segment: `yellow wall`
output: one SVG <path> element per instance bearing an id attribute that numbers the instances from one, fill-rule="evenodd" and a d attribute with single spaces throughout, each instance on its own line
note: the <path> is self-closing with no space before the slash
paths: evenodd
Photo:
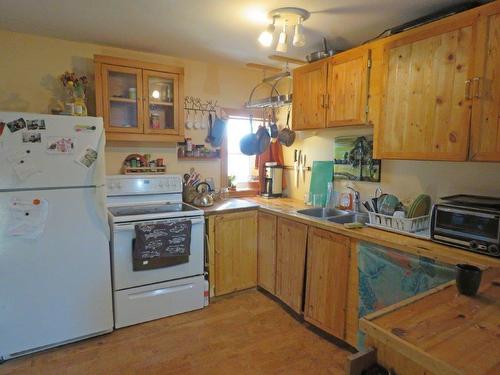
<path id="1" fill-rule="evenodd" d="M 455 162 L 383 160 L 382 165 L 381 183 L 359 182 L 349 183 L 361 192 L 363 200 L 372 196 L 377 187 L 381 186 L 384 192 L 397 195 L 401 200 L 406 201 L 413 199 L 420 193 L 428 193 L 435 201 L 441 197 L 459 193 L 500 196 L 500 163 Z M 289 148 L 284 148 L 285 165 L 293 165 L 293 149 L 301 149 L 307 156 L 307 166 L 311 165 L 313 160 L 333 160 L 334 144 L 335 137 L 340 136 L 370 134 L 372 129 L 331 129 L 314 132 L 313 131 L 297 132 L 297 141 Z M 295 177 L 291 171 L 287 171 L 286 175 L 290 184 L 289 195 L 294 198 L 302 200 L 309 188 L 310 178 L 310 172 L 306 172 L 306 182 L 299 178 L 299 188 L 295 187 Z M 335 191 L 344 191 L 346 184 L 346 180 L 335 181 Z M 282 112 L 279 118 L 283 118 Z"/>
<path id="2" fill-rule="evenodd" d="M 2 54 L 0 61 L 0 110 L 50 113 L 50 109 L 55 107 L 64 95 L 58 77 L 66 70 L 88 75 L 93 83 L 93 54 L 109 55 L 113 56 L 181 66 L 185 68 L 185 95 L 199 97 L 203 100 L 217 100 L 222 107 L 240 108 L 247 99 L 252 88 L 261 78 L 261 73 L 238 66 L 208 63 L 93 44 L 76 42 L 0 30 L 0 43 Z M 129 145 L 125 147 L 113 145 L 106 148 L 107 174 L 118 174 L 122 161 L 130 153 L 149 153 L 156 157 L 166 157 L 168 173 L 183 173 L 193 166 L 205 177 L 214 177 L 218 183 L 220 175 L 220 163 L 216 161 L 194 162 L 177 161 L 176 151 L 174 146 L 149 147 Z M 193 138 L 194 143 L 202 144 L 208 130 L 186 130 L 186 136 Z M 89 96 L 89 114 L 95 114 L 95 97 L 92 91 Z"/>

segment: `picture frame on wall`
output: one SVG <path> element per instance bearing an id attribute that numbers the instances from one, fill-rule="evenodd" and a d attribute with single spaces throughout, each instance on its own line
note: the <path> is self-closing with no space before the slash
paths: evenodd
<path id="1" fill-rule="evenodd" d="M 334 159 L 334 179 L 339 180 L 363 181 L 370 182 L 380 182 L 381 178 L 381 160 L 373 158 L 373 135 L 362 135 L 360 136 L 344 136 L 335 138 Z"/>

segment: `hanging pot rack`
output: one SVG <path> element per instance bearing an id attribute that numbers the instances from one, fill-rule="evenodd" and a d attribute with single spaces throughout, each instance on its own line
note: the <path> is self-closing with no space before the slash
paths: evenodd
<path id="1" fill-rule="evenodd" d="M 249 109 L 258 108 L 275 108 L 284 106 L 288 105 L 292 103 L 292 94 L 282 94 L 278 91 L 277 86 L 280 81 L 284 79 L 291 79 L 291 74 L 287 67 L 286 71 L 277 74 L 269 77 L 265 77 L 253 88 L 251 92 L 247 103 L 245 103 L 245 107 Z M 256 90 L 262 86 L 270 86 L 270 93 L 269 97 L 254 100 L 253 97 Z"/>

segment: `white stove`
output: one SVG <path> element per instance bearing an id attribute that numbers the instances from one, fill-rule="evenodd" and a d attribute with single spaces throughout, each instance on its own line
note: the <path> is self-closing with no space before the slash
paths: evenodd
<path id="1" fill-rule="evenodd" d="M 111 230 L 111 249 L 115 328 L 118 328 L 201 308 L 204 304 L 204 222 L 203 211 L 192 206 L 182 203 L 182 177 L 177 175 L 133 176 L 116 175 L 107 177 L 107 198 L 108 214 Z M 181 221 L 179 220 L 191 220 L 191 240 L 189 262 L 162 268 L 134 271 L 132 252 L 135 235 L 135 225 L 144 223 Z"/>

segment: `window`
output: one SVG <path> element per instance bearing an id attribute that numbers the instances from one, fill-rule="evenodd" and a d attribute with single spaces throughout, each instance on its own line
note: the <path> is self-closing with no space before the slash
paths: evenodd
<path id="1" fill-rule="evenodd" d="M 256 172 L 254 168 L 255 164 L 255 156 L 247 156 L 240 152 L 240 139 L 250 133 L 250 125 L 249 118 L 245 117 L 230 117 L 227 127 L 227 176 L 235 176 L 234 184 L 251 181 Z M 262 121 L 254 119 L 252 122 L 253 131 L 254 133 L 262 123 Z"/>

